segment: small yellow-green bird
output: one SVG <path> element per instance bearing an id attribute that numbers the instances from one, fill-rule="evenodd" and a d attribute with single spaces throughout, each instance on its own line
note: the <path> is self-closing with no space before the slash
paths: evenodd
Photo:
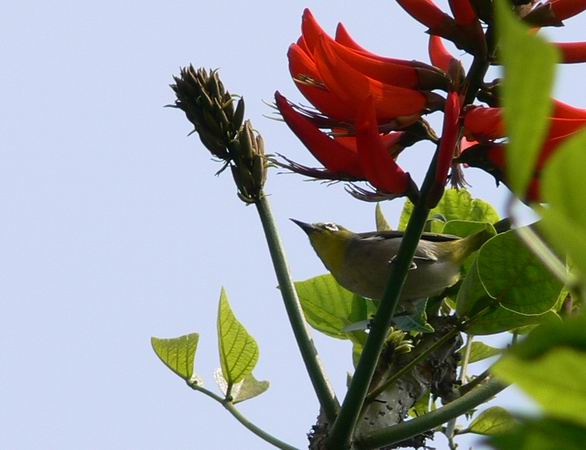
<path id="1" fill-rule="evenodd" d="M 392 263 L 398 252 L 403 235 L 402 231 L 391 231 L 360 233 L 355 233 L 341 226 L 331 223 L 322 223 L 310 224 L 291 219 L 306 232 L 315 251 L 326 267 L 341 286 L 361 296 L 377 300 L 381 299 L 388 281 Z M 430 233 L 424 233 L 418 245 L 399 302 L 408 302 L 437 295 L 458 282 L 460 275 L 460 268 L 467 257 L 482 246 L 484 242 L 494 235 L 494 231 L 488 228 L 464 238 L 449 235 Z"/>

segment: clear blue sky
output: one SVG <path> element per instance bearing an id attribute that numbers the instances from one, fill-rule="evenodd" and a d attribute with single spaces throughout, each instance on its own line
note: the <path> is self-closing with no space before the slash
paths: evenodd
<path id="1" fill-rule="evenodd" d="M 265 138 L 268 152 L 279 152 L 309 163 L 313 162 L 283 124 L 262 117 L 271 111 L 263 102 L 277 89 L 294 99 L 301 99 L 289 78 L 285 57 L 288 45 L 298 37 L 302 9 L 308 6 L 328 31 L 342 20 L 358 41 L 377 52 L 404 58 L 426 60 L 427 39 L 422 26 L 410 19 L 391 1 L 213 1 L 63 1 L 24 1 L 6 3 L 0 18 L 0 340 L 0 448 L 8 450 L 155 449 L 205 450 L 269 448 L 237 424 L 222 408 L 189 389 L 158 362 L 149 345 L 150 336 L 174 336 L 194 331 L 202 333 L 195 367 L 211 388 L 217 364 L 215 318 L 220 286 L 226 287 L 236 314 L 260 343 L 261 355 L 255 374 L 272 382 L 269 392 L 241 407 L 250 418 L 279 437 L 301 447 L 317 413 L 317 405 L 288 328 L 256 212 L 238 201 L 229 175 L 214 177 L 217 167 L 195 137 L 185 137 L 191 129 L 180 112 L 162 108 L 174 99 L 168 85 L 180 66 L 190 63 L 219 69 L 228 89 L 246 96 L 249 116 Z M 272 171 L 267 185 L 295 278 L 302 279 L 325 272 L 300 231 L 287 220 L 289 216 L 308 221 L 336 221 L 360 232 L 373 229 L 373 206 L 351 199 L 340 186 L 329 187 Z M 315 336 L 335 388 L 342 394 L 350 361 L 350 347 L 345 343 Z M 563 71 L 560 97 L 586 107 L 582 70 Z M 502 207 L 505 189 L 495 190 L 491 177 L 469 170 L 473 193 Z M 425 146 L 414 149 L 402 162 L 418 179 L 431 153 Z M 580 18 L 569 21 L 562 38 L 576 41 L 586 22 Z M 383 207 L 390 221 L 396 223 L 401 201 Z M 515 405 L 519 397 L 507 395 L 505 401 Z"/>

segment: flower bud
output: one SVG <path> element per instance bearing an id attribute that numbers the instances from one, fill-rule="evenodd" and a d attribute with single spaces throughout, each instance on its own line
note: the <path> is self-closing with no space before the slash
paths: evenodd
<path id="1" fill-rule="evenodd" d="M 203 144 L 215 157 L 228 162 L 230 159 L 229 144 L 235 137 L 242 123 L 244 112 L 244 101 L 240 99 L 235 111 L 232 95 L 226 91 L 220 79 L 217 71 L 208 71 L 202 68 L 196 70 L 192 65 L 182 68 L 179 76 L 174 77 L 175 84 L 170 85 L 176 95 L 175 104 L 170 106 L 181 109 L 189 120 L 194 126 L 194 131 L 198 133 Z"/>
<path id="2" fill-rule="evenodd" d="M 261 136 L 254 131 L 250 121 L 244 121 L 245 102 L 241 97 L 235 104 L 233 96 L 226 90 L 220 79 L 217 71 L 208 71 L 202 68 L 195 70 L 191 65 L 182 69 L 179 76 L 174 78 L 175 84 L 171 85 L 177 98 L 173 107 L 181 109 L 194 127 L 194 132 L 198 133 L 201 141 L 213 156 L 225 162 L 220 172 L 229 166 L 238 189 L 238 196 L 246 203 L 253 203 L 260 199 L 267 172 L 268 163 L 264 154 L 264 145 Z"/>
<path id="3" fill-rule="evenodd" d="M 265 157 L 264 150 L 264 144 L 261 136 L 253 130 L 251 122 L 247 119 L 238 132 L 232 147 L 240 150 L 232 155 L 233 159 L 233 164 L 231 167 L 233 176 L 238 189 L 238 196 L 246 203 L 253 203 L 260 199 L 265 181 L 268 163 Z"/>

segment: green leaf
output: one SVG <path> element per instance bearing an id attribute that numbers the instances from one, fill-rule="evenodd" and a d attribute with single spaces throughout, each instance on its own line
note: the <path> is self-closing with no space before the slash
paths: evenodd
<path id="1" fill-rule="evenodd" d="M 546 418 L 539 420 L 527 420 L 520 425 L 503 433 L 489 438 L 490 445 L 499 450 L 583 450 L 586 439 L 586 429 L 582 427 L 566 422 Z"/>
<path id="2" fill-rule="evenodd" d="M 542 357 L 528 361 L 519 358 L 512 354 L 502 358 L 493 366 L 492 371 L 498 378 L 510 383 L 515 383 L 522 390 L 540 404 L 547 414 L 586 426 L 586 417 L 584 413 L 586 409 L 586 352 L 570 348 L 561 347 L 547 353 Z"/>
<path id="3" fill-rule="evenodd" d="M 251 373 L 248 376 L 239 382 L 233 385 L 230 394 L 232 398 L 232 403 L 236 404 L 258 396 L 265 392 L 269 388 L 270 384 L 268 381 L 258 381 Z M 224 395 L 228 395 L 228 384 L 222 374 L 222 369 L 217 369 L 214 374 L 214 377 L 218 386 Z"/>
<path id="4" fill-rule="evenodd" d="M 194 365 L 195 353 L 197 348 L 199 337 L 198 333 L 193 333 L 179 337 L 165 339 L 154 337 L 151 338 L 151 344 L 154 351 L 163 363 L 176 374 L 188 382 L 193 381 L 194 375 Z"/>
<path id="5" fill-rule="evenodd" d="M 493 347 L 488 345 L 483 342 L 476 341 L 472 343 L 468 364 L 471 364 L 501 354 L 503 350 L 498 348 Z M 463 358 L 464 347 L 460 351 Z"/>
<path id="6" fill-rule="evenodd" d="M 461 237 L 466 237 L 472 234 L 482 231 L 488 227 L 492 228 L 494 232 L 493 234 L 497 234 L 492 225 L 488 225 L 484 222 L 461 220 L 452 220 L 445 223 L 441 232 L 443 234 L 449 234 Z"/>
<path id="7" fill-rule="evenodd" d="M 562 284 L 551 274 L 518 237 L 515 231 L 510 231 L 498 235 L 487 241 L 479 251 L 475 260 L 467 274 L 458 293 L 456 310 L 459 316 L 470 316 L 489 306 L 494 308 L 475 321 L 467 331 L 472 334 L 491 334 L 522 326 L 540 322 L 546 317 L 539 317 L 552 311 L 562 289 Z"/>
<path id="8" fill-rule="evenodd" d="M 586 233 L 586 209 L 583 202 L 586 197 L 586 185 L 584 181 L 584 169 L 586 165 L 586 131 L 569 139 L 556 150 L 556 152 L 548 162 L 543 173 L 542 189 L 544 198 L 549 204 L 548 208 L 542 209 L 543 225 L 548 237 L 557 248 L 570 255 L 572 261 L 582 274 L 586 274 L 586 241 L 583 237 Z"/>
<path id="9" fill-rule="evenodd" d="M 466 333 L 477 336 L 494 334 L 506 331 L 511 331 L 526 327 L 539 325 L 553 322 L 560 321 L 560 317 L 553 311 L 549 311 L 543 314 L 531 315 L 518 314 L 501 306 L 497 306 L 494 310 L 474 320 L 474 323 L 467 328 Z"/>
<path id="10" fill-rule="evenodd" d="M 447 189 L 437 206 L 430 211 L 430 218 L 436 218 L 432 221 L 430 231 L 435 232 L 442 232 L 445 223 L 451 221 L 455 220 L 490 223 L 493 224 L 499 220 L 499 216 L 495 209 L 488 203 L 482 200 L 473 198 L 469 192 L 463 189 Z M 413 205 L 410 201 L 406 201 L 400 218 L 399 229 L 404 230 L 412 213 Z"/>
<path id="11" fill-rule="evenodd" d="M 506 155 L 507 159 L 507 178 L 513 191 L 521 198 L 525 197 L 526 190 L 533 173 L 542 143 L 548 130 L 548 124 L 551 107 L 550 93 L 553 85 L 555 66 L 559 58 L 556 49 L 534 33 L 514 16 L 508 1 L 500 0 L 496 4 L 497 31 L 500 43 L 500 55 L 502 60 L 504 75 L 502 90 L 502 101 L 504 108 L 505 127 L 509 138 Z"/>
<path id="12" fill-rule="evenodd" d="M 481 412 L 471 423 L 468 428 L 468 431 L 472 433 L 484 435 L 493 435 L 507 431 L 514 427 L 516 421 L 508 411 L 501 407 L 495 406 Z"/>
<path id="13" fill-rule="evenodd" d="M 568 347 L 586 353 L 586 316 L 576 316 L 560 321 L 553 322 L 532 331 L 527 337 L 512 348 L 508 352 L 522 359 L 529 360 L 540 357 L 549 351 L 554 350 L 558 347 Z"/>
<path id="14" fill-rule="evenodd" d="M 376 203 L 375 215 L 376 227 L 377 231 L 385 231 L 392 230 L 392 228 L 389 224 L 384 216 L 380 203 Z"/>
<path id="15" fill-rule="evenodd" d="M 259 354 L 259 350 L 256 342 L 254 339 L 237 319 L 231 309 L 225 290 L 222 289 L 220 297 L 217 323 L 220 360 L 223 375 L 228 384 L 228 391 L 237 383 L 245 379 L 253 370 L 258 360 Z"/>
<path id="16" fill-rule="evenodd" d="M 365 336 L 365 332 L 348 332 L 344 330 L 349 326 L 368 319 L 367 300 L 350 292 L 339 285 L 331 274 L 326 274 L 306 280 L 294 283 L 306 319 L 311 326 L 329 336 L 340 339 L 348 339 L 359 334 Z"/>

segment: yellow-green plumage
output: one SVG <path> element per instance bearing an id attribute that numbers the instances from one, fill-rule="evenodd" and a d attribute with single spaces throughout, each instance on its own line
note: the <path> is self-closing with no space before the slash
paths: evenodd
<path id="1" fill-rule="evenodd" d="M 324 264 L 341 286 L 359 295 L 374 299 L 381 299 L 388 280 L 392 262 L 398 251 L 402 238 L 402 232 L 391 231 L 356 234 L 336 224 L 307 224 L 295 221 L 307 234 L 314 249 Z M 436 295 L 458 282 L 460 275 L 460 268 L 465 259 L 494 234 L 488 230 L 485 230 L 462 239 L 455 236 L 425 233 L 419 243 L 401 295 L 401 301 L 406 302 Z"/>

